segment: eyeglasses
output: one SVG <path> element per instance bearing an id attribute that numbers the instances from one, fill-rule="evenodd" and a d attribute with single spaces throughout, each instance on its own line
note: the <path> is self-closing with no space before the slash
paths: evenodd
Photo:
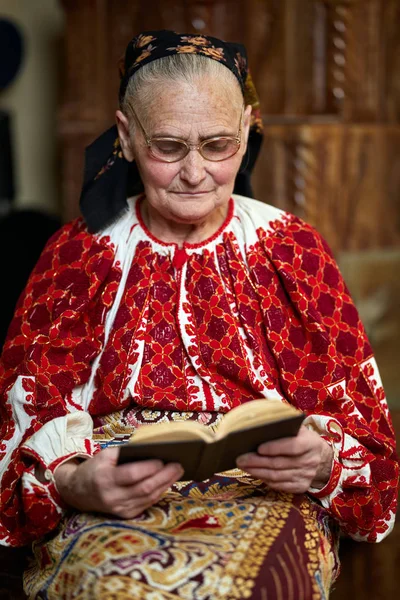
<path id="1" fill-rule="evenodd" d="M 173 163 L 184 159 L 191 150 L 197 150 L 205 160 L 216 162 L 227 160 L 236 154 L 240 147 L 241 142 L 243 107 L 241 113 L 238 132 L 236 136 L 221 136 L 209 138 L 196 145 L 189 144 L 185 141 L 177 138 L 161 137 L 149 137 L 139 120 L 132 106 L 129 106 L 143 134 L 150 153 L 153 157 L 162 162 Z"/>

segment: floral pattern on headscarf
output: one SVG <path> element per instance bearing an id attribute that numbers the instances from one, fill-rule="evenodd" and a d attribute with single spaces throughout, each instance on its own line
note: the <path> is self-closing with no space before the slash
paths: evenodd
<path id="1" fill-rule="evenodd" d="M 151 35 L 147 35 L 141 34 L 134 38 L 134 43 L 136 48 L 141 48 L 148 44 L 149 44 L 157 38 Z"/>
<path id="2" fill-rule="evenodd" d="M 223 48 L 216 48 L 213 46 L 201 47 L 200 44 L 194 45 L 195 44 L 187 45 L 180 45 L 172 47 L 166 49 L 170 51 L 179 54 L 183 53 L 190 54 L 204 55 L 214 59 L 219 62 L 226 61 Z"/>
<path id="3" fill-rule="evenodd" d="M 135 62 L 133 65 L 133 67 L 137 66 L 138 64 L 139 63 L 149 57 L 151 54 L 157 47 L 150 44 L 146 49 L 142 51 L 140 55 L 136 58 Z"/>
<path id="4" fill-rule="evenodd" d="M 121 80 L 120 93 L 120 101 L 122 102 L 129 78 L 136 72 L 138 68 L 154 60 L 166 57 L 172 54 L 193 54 L 202 55 L 222 63 L 231 70 L 238 80 L 244 92 L 246 77 L 248 70 L 245 46 L 224 41 L 210 36 L 202 35 L 179 34 L 173 31 L 161 30 L 157 31 L 142 32 L 131 41 L 127 48 L 123 66 L 120 65 Z"/>
<path id="5" fill-rule="evenodd" d="M 197 36 L 183 35 L 185 36 L 181 36 L 181 40 L 186 43 L 194 45 L 205 46 L 209 45 L 212 43 L 204 36 Z"/>

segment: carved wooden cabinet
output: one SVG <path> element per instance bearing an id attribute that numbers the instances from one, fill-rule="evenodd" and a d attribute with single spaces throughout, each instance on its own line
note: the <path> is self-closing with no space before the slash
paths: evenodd
<path id="1" fill-rule="evenodd" d="M 140 30 L 166 28 L 182 31 L 208 33 L 230 40 L 241 41 L 246 45 L 265 120 L 265 142 L 254 176 L 254 187 L 258 198 L 297 213 L 317 226 L 335 250 L 398 245 L 400 236 L 400 4 L 399 0 L 168 0 L 61 0 L 66 16 L 64 83 L 59 123 L 63 161 L 64 218 L 68 219 L 76 215 L 82 175 L 84 147 L 113 122 L 118 88 L 118 62 L 130 38 Z"/>

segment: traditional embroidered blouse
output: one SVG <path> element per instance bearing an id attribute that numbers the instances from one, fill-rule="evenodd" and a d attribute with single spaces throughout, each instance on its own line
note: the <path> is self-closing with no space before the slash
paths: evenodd
<path id="1" fill-rule="evenodd" d="M 184 244 L 183 248 L 153 238 L 140 217 L 140 198 L 130 198 L 128 211 L 99 235 L 90 235 L 81 219 L 64 226 L 48 243 L 19 302 L 3 353 L 1 368 L 1 494 L 0 537 L 5 545 L 23 545 L 55 528 L 65 508 L 55 486 L 53 474 L 58 465 L 74 456 L 91 457 L 99 448 L 92 438 L 93 419 L 133 405 L 177 411 L 224 412 L 255 397 L 276 398 L 290 402 L 308 415 L 305 422 L 331 443 L 335 455 L 330 479 L 322 490 L 309 490 L 338 521 L 344 532 L 359 540 L 378 541 L 393 528 L 396 506 L 398 471 L 393 430 L 378 370 L 361 322 L 329 249 L 314 229 L 296 217 L 265 204 L 239 196 L 231 198 L 226 221 L 213 237 L 199 244 Z M 46 482 L 38 481 L 34 468 L 39 464 L 45 468 Z"/>

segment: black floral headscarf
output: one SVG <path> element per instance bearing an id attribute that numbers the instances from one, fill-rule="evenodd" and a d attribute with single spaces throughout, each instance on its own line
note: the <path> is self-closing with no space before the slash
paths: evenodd
<path id="1" fill-rule="evenodd" d="M 155 60 L 176 54 L 197 54 L 217 61 L 229 68 L 238 80 L 243 93 L 245 105 L 251 104 L 253 109 L 252 113 L 247 151 L 235 181 L 234 193 L 252 197 L 250 178 L 262 141 L 263 130 L 258 97 L 248 69 L 246 50 L 243 45 L 226 42 L 210 36 L 189 34 L 180 34 L 166 30 L 142 32 L 133 38 L 127 47 L 124 61 L 120 66 L 121 80 L 119 94 L 120 105 L 122 104 L 129 80 L 142 66 Z M 118 136 L 117 127 L 114 125 L 93 142 L 86 150 L 84 180 L 80 201 L 80 208 L 89 230 L 94 233 L 103 229 L 118 218 L 127 206 L 127 197 L 143 192 L 143 186 L 136 163 L 129 163 L 123 156 Z"/>

